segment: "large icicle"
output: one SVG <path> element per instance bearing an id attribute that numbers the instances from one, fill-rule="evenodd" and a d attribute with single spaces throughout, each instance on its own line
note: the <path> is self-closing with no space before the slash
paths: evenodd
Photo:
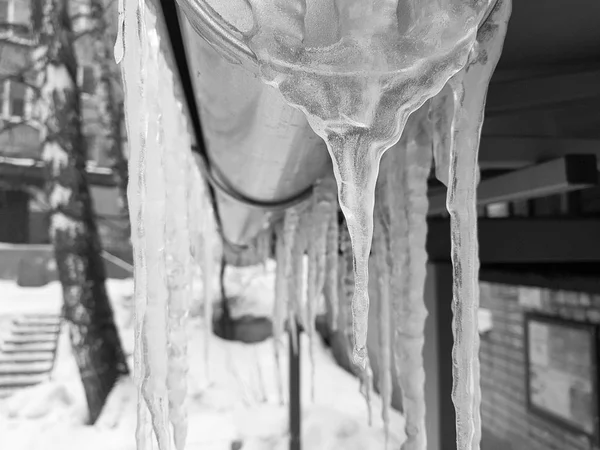
<path id="1" fill-rule="evenodd" d="M 198 226 L 191 219 L 190 196 L 202 194 L 202 185 L 191 155 L 190 132 L 178 79 L 173 75 L 176 71 L 159 4 L 153 0 L 119 3 L 120 34 L 115 47 L 116 59 L 121 62 L 125 91 L 125 105 L 130 151 L 130 182 L 128 190 L 135 262 L 135 379 L 138 389 L 138 421 L 136 440 L 138 450 L 153 448 L 152 432 L 148 419 L 152 419 L 152 427 L 160 450 L 171 449 L 171 424 L 176 448 L 184 449 L 187 430 L 185 403 L 187 384 L 186 339 L 185 320 L 189 306 L 192 271 L 190 243 Z"/>
<path id="2" fill-rule="evenodd" d="M 188 368 L 187 359 L 187 319 L 191 302 L 192 268 L 190 222 L 188 215 L 188 204 L 191 200 L 191 195 L 193 187 L 191 178 L 192 170 L 199 170 L 194 164 L 189 151 L 191 144 L 181 104 L 177 99 L 182 99 L 181 91 L 172 96 L 167 89 L 163 89 L 164 94 L 161 104 L 164 111 L 171 112 L 162 116 L 165 141 L 169 150 L 163 154 L 163 165 L 165 177 L 166 197 L 166 240 L 165 244 L 167 279 L 169 293 L 168 310 L 168 372 L 167 381 L 170 417 L 176 450 L 184 450 L 187 433 L 187 412 L 185 406 L 186 401 Z M 161 80 L 167 80 L 166 86 L 178 87 L 166 63 L 161 68 Z M 181 114 L 171 114 L 177 111 Z"/>
<path id="3" fill-rule="evenodd" d="M 131 2 L 127 7 L 123 1 L 119 6 L 120 18 L 123 22 L 122 26 L 121 43 L 117 39 L 116 48 L 128 49 L 125 57 L 117 52 L 117 58 L 122 60 L 121 67 L 124 84 L 125 98 L 124 108 L 130 148 L 128 197 L 132 234 L 132 241 L 135 265 L 134 276 L 135 280 L 134 371 L 134 379 L 137 389 L 137 411 L 136 446 L 138 450 L 150 449 L 152 436 L 148 410 L 142 392 L 142 384 L 146 376 L 146 367 L 143 360 L 144 356 L 143 323 L 145 314 L 148 271 L 146 262 L 145 239 L 146 171 L 145 148 L 147 116 L 139 113 L 146 110 L 146 97 L 145 87 L 146 77 L 145 62 L 146 45 L 144 27 L 138 26 L 137 19 L 138 14 L 143 18 L 145 2 Z"/>
<path id="4" fill-rule="evenodd" d="M 142 359 L 146 368 L 146 373 L 142 383 L 142 393 L 150 411 L 155 435 L 161 450 L 168 450 L 171 444 L 168 403 L 167 374 L 168 361 L 167 350 L 167 300 L 168 296 L 165 275 L 164 249 L 166 213 L 165 206 L 165 187 L 162 163 L 164 147 L 164 140 L 160 105 L 161 91 L 159 76 L 160 38 L 158 34 L 156 10 L 151 10 L 147 4 L 139 13 L 142 26 L 140 36 L 144 47 L 147 75 L 144 86 L 146 99 L 145 109 L 139 113 L 147 116 L 146 128 L 143 136 L 145 149 L 145 177 L 151 181 L 145 184 L 146 205 L 143 218 L 145 229 L 145 250 L 147 273 L 146 309 L 143 319 L 142 330 L 143 350 Z M 126 58 L 129 53 L 126 49 Z"/>
<path id="5" fill-rule="evenodd" d="M 511 9 L 511 0 L 498 0 L 489 17 L 477 33 L 477 43 L 465 68 L 449 81 L 454 94 L 455 111 L 452 131 L 454 135 L 451 159 L 447 205 L 451 218 L 452 248 L 452 258 L 454 270 L 453 307 L 454 312 L 453 325 L 454 338 L 453 359 L 453 370 L 454 380 L 452 396 L 456 411 L 457 429 L 457 450 L 476 450 L 480 449 L 481 428 L 479 406 L 480 406 L 478 313 L 479 301 L 478 276 L 479 263 L 478 256 L 476 195 L 478 150 L 488 85 L 501 53 Z"/>
<path id="6" fill-rule="evenodd" d="M 161 262 L 162 258 L 161 249 L 157 246 L 163 241 L 164 221 L 164 194 L 161 190 L 164 185 L 160 167 L 161 147 L 156 127 L 149 127 L 150 123 L 158 122 L 158 75 L 156 19 L 141 0 L 137 5 L 131 4 L 125 10 L 124 39 L 125 54 L 123 70 L 127 96 L 126 101 L 127 123 L 132 145 L 131 158 L 132 174 L 138 174 L 138 190 L 130 189 L 130 209 L 134 222 L 134 245 L 136 256 L 136 343 L 135 357 L 136 381 L 142 398 L 138 399 L 138 430 L 136 434 L 138 449 L 144 449 L 151 445 L 147 430 L 147 409 L 141 404 L 144 400 L 151 414 L 155 434 L 161 450 L 167 450 L 170 445 L 166 378 L 167 358 L 166 315 L 166 289 Z M 146 182 L 147 177 L 159 179 L 156 184 Z"/>

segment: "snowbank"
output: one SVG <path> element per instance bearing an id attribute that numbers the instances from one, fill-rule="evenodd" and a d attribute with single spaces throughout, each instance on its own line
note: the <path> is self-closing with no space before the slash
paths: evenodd
<path id="1" fill-rule="evenodd" d="M 190 355 L 189 391 L 188 396 L 190 423 L 187 449 L 230 450 L 233 440 L 243 441 L 243 450 L 283 450 L 288 448 L 287 433 L 287 407 L 280 404 L 272 340 L 250 345 L 212 338 L 210 363 L 205 365 L 202 318 L 192 318 L 189 325 Z M 53 381 L 20 392 L 0 403 L 0 433 L 3 446 L 12 450 L 45 450 L 52 447 L 67 450 L 134 450 L 136 390 L 131 379 L 123 380 L 114 390 L 98 423 L 93 427 L 85 426 L 85 400 L 76 367 L 71 355 L 67 336 L 62 334 Z M 358 389 L 358 381 L 336 365 L 328 350 L 318 342 L 315 349 L 316 369 L 316 398 L 314 402 L 310 398 L 311 372 L 308 351 L 308 340 L 304 337 L 302 342 L 303 424 L 303 448 L 307 450 L 358 450 L 384 449 L 382 425 L 377 412 L 380 408 L 379 398 L 373 400 L 374 422 L 372 427 L 368 427 L 366 405 Z M 133 349 L 133 315 L 131 298 L 133 287 L 132 280 L 110 280 L 108 284 L 123 342 L 130 359 Z M 2 285 L 4 314 L 20 311 L 23 305 L 10 307 L 5 292 L 17 299 L 27 298 L 30 306 L 44 298 L 45 307 L 60 307 L 60 289 L 56 282 L 43 288 L 25 289 Z M 255 269 L 250 284 L 241 283 L 235 288 L 241 295 L 251 286 L 253 307 L 241 304 L 237 316 L 261 308 L 260 299 L 265 300 L 261 313 L 270 312 L 272 298 L 271 289 L 266 289 L 272 282 L 272 267 L 268 267 L 259 278 Z M 398 448 L 403 436 L 403 419 L 398 413 L 392 413 L 392 446 Z M 282 380 L 287 394 L 287 360 L 282 361 Z M 239 280 L 248 281 L 248 277 L 238 274 Z M 281 356 L 287 356 L 285 344 Z"/>

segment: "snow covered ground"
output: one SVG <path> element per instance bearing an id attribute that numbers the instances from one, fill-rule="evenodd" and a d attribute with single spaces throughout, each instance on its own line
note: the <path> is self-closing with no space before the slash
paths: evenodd
<path id="1" fill-rule="evenodd" d="M 232 441 L 243 441 L 243 450 L 283 450 L 288 448 L 287 431 L 287 406 L 280 406 L 272 340 L 252 345 L 224 341 L 216 337 L 212 338 L 209 364 L 204 361 L 204 338 L 202 317 L 192 317 L 189 326 L 190 347 L 189 404 L 189 430 L 187 450 L 230 450 Z M 12 450 L 45 450 L 57 448 L 64 450 L 131 450 L 135 448 L 135 389 L 130 379 L 125 380 L 114 390 L 98 423 L 92 427 L 83 425 L 86 413 L 84 398 L 76 367 L 69 350 L 68 338 L 63 334 L 59 347 L 58 359 L 52 381 L 20 392 L 0 403 L 0 447 Z M 319 341 L 316 345 L 316 397 L 314 403 L 310 397 L 311 372 L 308 353 L 308 342 L 305 337 L 302 345 L 303 421 L 303 450 L 372 450 L 385 449 L 382 424 L 379 416 L 380 402 L 376 395 L 373 401 L 373 426 L 368 426 L 366 405 L 358 389 L 358 381 L 336 365 L 329 352 Z M 42 288 L 23 289 L 10 282 L 0 282 L 0 316 L 31 312 L 52 312 L 60 309 L 60 287 L 56 282 Z M 268 313 L 272 299 L 273 266 L 269 265 L 266 269 L 255 269 L 251 275 L 237 272 L 229 276 L 231 293 L 245 296 L 249 300 L 238 304 L 238 316 L 253 310 Z M 131 280 L 110 280 L 108 286 L 126 350 L 131 357 L 133 349 L 133 315 L 131 296 L 134 288 Z M 394 412 L 392 416 L 391 448 L 398 448 L 403 438 L 403 418 Z M 287 377 L 286 351 L 283 351 L 282 372 L 285 393 Z"/>

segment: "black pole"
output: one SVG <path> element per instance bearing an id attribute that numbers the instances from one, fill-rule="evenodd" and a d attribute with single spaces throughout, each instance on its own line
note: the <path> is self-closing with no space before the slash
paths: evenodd
<path id="1" fill-rule="evenodd" d="M 288 327 L 289 341 L 289 397 L 290 439 L 290 450 L 301 450 L 301 388 L 300 384 L 301 380 L 300 371 L 300 335 L 301 331 L 298 323 L 295 327 Z M 294 339 L 297 343 L 297 349 L 294 349 Z"/>

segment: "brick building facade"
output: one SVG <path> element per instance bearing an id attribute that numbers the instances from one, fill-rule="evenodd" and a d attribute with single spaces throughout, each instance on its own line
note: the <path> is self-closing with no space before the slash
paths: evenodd
<path id="1" fill-rule="evenodd" d="M 525 325 L 525 314 L 530 313 L 540 313 L 554 318 L 594 325 L 600 324 L 600 296 L 582 292 L 554 290 L 480 282 L 481 307 L 491 312 L 491 330 L 482 336 L 480 352 L 481 366 L 483 442 L 483 450 L 590 450 L 599 448 L 591 439 L 581 433 L 574 432 L 556 422 L 530 410 L 527 403 L 527 375 Z"/>

